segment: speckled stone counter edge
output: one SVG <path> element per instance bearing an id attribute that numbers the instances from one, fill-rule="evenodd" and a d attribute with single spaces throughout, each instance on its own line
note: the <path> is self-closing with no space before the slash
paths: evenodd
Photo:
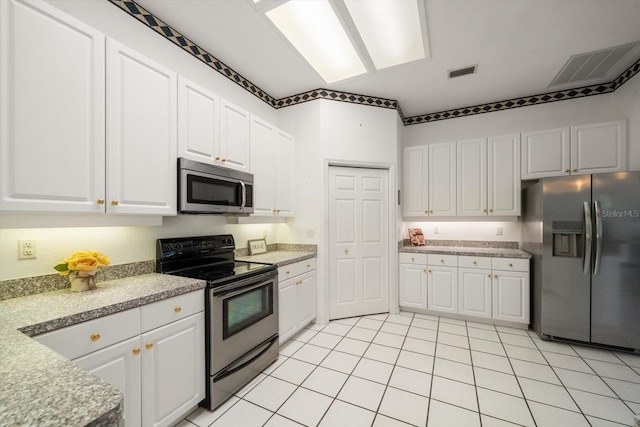
<path id="1" fill-rule="evenodd" d="M 281 243 L 274 244 L 267 244 L 267 252 L 279 251 L 300 252 L 310 252 L 317 253 L 317 245 L 311 244 L 303 244 Z M 234 257 L 245 257 L 249 256 L 249 248 L 237 248 L 234 253 Z"/>
<path id="2" fill-rule="evenodd" d="M 452 247 L 479 248 L 490 248 L 513 249 L 518 249 L 518 242 L 508 241 L 485 241 L 463 240 L 425 240 L 425 246 Z M 405 239 L 398 242 L 400 248 L 410 246 L 410 239 Z"/>
<path id="3" fill-rule="evenodd" d="M 71 287 L 68 278 L 55 273 L 52 274 L 0 281 L 0 300 L 15 298 L 53 291 Z M 144 261 L 140 262 L 103 267 L 96 275 L 96 279 L 97 283 L 113 280 L 155 272 L 155 261 Z"/>

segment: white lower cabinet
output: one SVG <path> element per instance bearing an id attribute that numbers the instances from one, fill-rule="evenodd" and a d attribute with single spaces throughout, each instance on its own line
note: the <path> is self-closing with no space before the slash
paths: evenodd
<path id="1" fill-rule="evenodd" d="M 516 258 L 497 258 L 477 256 L 465 256 L 407 253 L 399 253 L 399 306 L 407 310 L 415 309 L 438 313 L 463 315 L 470 318 L 483 318 L 515 323 L 529 324 L 529 306 L 530 302 L 529 287 L 529 260 Z"/>
<path id="2" fill-rule="evenodd" d="M 314 320 L 317 314 L 316 295 L 317 290 L 316 281 L 316 259 L 314 258 L 278 268 L 279 282 L 278 304 L 279 316 L 279 343 L 282 344 Z"/>
<path id="3" fill-rule="evenodd" d="M 38 336 L 34 338 L 122 391 L 124 396 L 124 422 L 126 426 L 168 426 L 182 418 L 205 397 L 206 375 L 205 371 L 204 326 L 204 296 L 201 290 L 85 322 Z"/>

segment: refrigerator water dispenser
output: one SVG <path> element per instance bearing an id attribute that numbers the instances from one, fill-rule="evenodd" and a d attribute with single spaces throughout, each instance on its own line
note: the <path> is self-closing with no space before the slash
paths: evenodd
<path id="1" fill-rule="evenodd" d="M 583 223 L 580 221 L 553 221 L 552 225 L 553 243 L 553 256 L 581 258 L 582 256 L 582 249 Z"/>

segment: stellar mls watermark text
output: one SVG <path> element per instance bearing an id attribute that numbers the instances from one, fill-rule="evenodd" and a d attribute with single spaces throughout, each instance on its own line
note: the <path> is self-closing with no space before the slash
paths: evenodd
<path id="1" fill-rule="evenodd" d="M 640 210 L 602 210 L 602 218 L 640 218 Z"/>

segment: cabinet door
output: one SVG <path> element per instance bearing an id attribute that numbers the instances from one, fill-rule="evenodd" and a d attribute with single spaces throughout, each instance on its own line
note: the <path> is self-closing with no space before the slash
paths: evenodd
<path id="1" fill-rule="evenodd" d="M 521 212 L 521 208 L 520 145 L 520 138 L 519 134 L 515 134 L 488 138 L 488 207 L 490 216 L 519 216 Z"/>
<path id="2" fill-rule="evenodd" d="M 205 396 L 205 389 L 204 314 L 202 312 L 141 335 L 143 360 L 142 367 L 142 387 L 143 393 L 142 426 L 167 426 L 182 418 L 189 409 L 197 405 Z"/>
<path id="3" fill-rule="evenodd" d="M 428 158 L 429 162 L 428 173 L 429 216 L 456 216 L 456 142 L 448 142 L 450 143 L 428 144 Z"/>
<path id="4" fill-rule="evenodd" d="M 281 131 L 277 131 L 275 135 L 277 148 L 275 166 L 276 164 L 276 179 L 275 183 L 276 195 L 276 212 L 278 216 L 293 216 L 294 212 L 295 156 L 295 149 L 293 137 Z"/>
<path id="5" fill-rule="evenodd" d="M 609 122 L 571 127 L 571 162 L 572 174 L 587 174 L 626 171 L 626 154 L 627 150 L 626 131 L 626 120 Z"/>
<path id="6" fill-rule="evenodd" d="M 256 117 L 251 116 L 251 162 L 254 179 L 254 215 L 267 216 L 275 216 L 276 194 L 276 168 L 274 162 L 276 149 L 275 138 L 275 128 L 268 123 L 263 121 Z"/>
<path id="7" fill-rule="evenodd" d="M 427 147 L 409 147 L 404 149 L 403 162 L 403 187 L 402 208 L 404 217 L 419 217 L 428 215 L 428 151 Z"/>
<path id="8" fill-rule="evenodd" d="M 83 212 L 104 213 L 105 175 L 105 36 L 97 31 L 44 2 L 29 2 L 13 0 L 1 0 L 0 5 L 0 121 L 0 211 Z"/>
<path id="9" fill-rule="evenodd" d="M 298 303 L 297 328 L 300 329 L 311 322 L 316 316 L 317 309 L 316 300 L 316 294 L 317 290 L 316 283 L 316 277 L 315 272 L 310 272 L 296 278 L 294 279 L 298 282 Z"/>
<path id="10" fill-rule="evenodd" d="M 400 264 L 399 291 L 399 305 L 405 307 L 411 307 L 427 309 L 427 281 L 426 266 L 420 266 L 408 264 Z"/>
<path id="11" fill-rule="evenodd" d="M 92 373 L 120 390 L 124 396 L 124 421 L 126 426 L 141 426 L 141 374 L 140 337 L 136 337 L 122 342 L 73 360 L 78 366 Z"/>
<path id="12" fill-rule="evenodd" d="M 532 132 L 527 132 L 522 134 L 521 150 L 521 179 L 536 179 L 545 177 L 570 175 L 570 156 L 569 127 L 564 128 L 554 129 Z"/>
<path id="13" fill-rule="evenodd" d="M 428 295 L 427 297 L 428 309 L 438 311 L 453 313 L 457 313 L 458 309 L 457 267 L 436 267 L 428 266 L 428 278 L 427 285 Z"/>
<path id="14" fill-rule="evenodd" d="M 179 75 L 178 82 L 178 156 L 193 160 L 211 164 L 218 164 L 221 156 L 219 148 L 219 98 L 214 94 Z"/>
<path id="15" fill-rule="evenodd" d="M 177 109 L 176 95 L 177 86 L 175 73 L 151 61 L 129 48 L 109 39 L 107 53 L 108 77 L 107 88 L 107 196 L 107 212 L 112 213 L 176 215 L 177 159 L 176 133 Z"/>
<path id="16" fill-rule="evenodd" d="M 529 273 L 504 271 L 498 271 L 494 270 L 492 279 L 493 319 L 529 324 Z"/>
<path id="17" fill-rule="evenodd" d="M 279 331 L 279 342 L 282 344 L 297 332 L 297 314 L 298 287 L 296 284 L 297 279 L 292 278 L 284 281 L 279 281 L 278 305 Z"/>
<path id="18" fill-rule="evenodd" d="M 458 313 L 466 315 L 478 317 L 491 318 L 492 314 L 491 305 L 491 270 L 459 268 L 458 273 L 458 297 L 459 301 L 458 308 Z"/>
<path id="19" fill-rule="evenodd" d="M 220 152 L 222 165 L 234 169 L 250 173 L 250 117 L 248 112 L 234 105 L 221 98 L 220 107 Z"/>
<path id="20" fill-rule="evenodd" d="M 457 216 L 487 216 L 487 143 L 485 138 L 457 142 Z"/>

